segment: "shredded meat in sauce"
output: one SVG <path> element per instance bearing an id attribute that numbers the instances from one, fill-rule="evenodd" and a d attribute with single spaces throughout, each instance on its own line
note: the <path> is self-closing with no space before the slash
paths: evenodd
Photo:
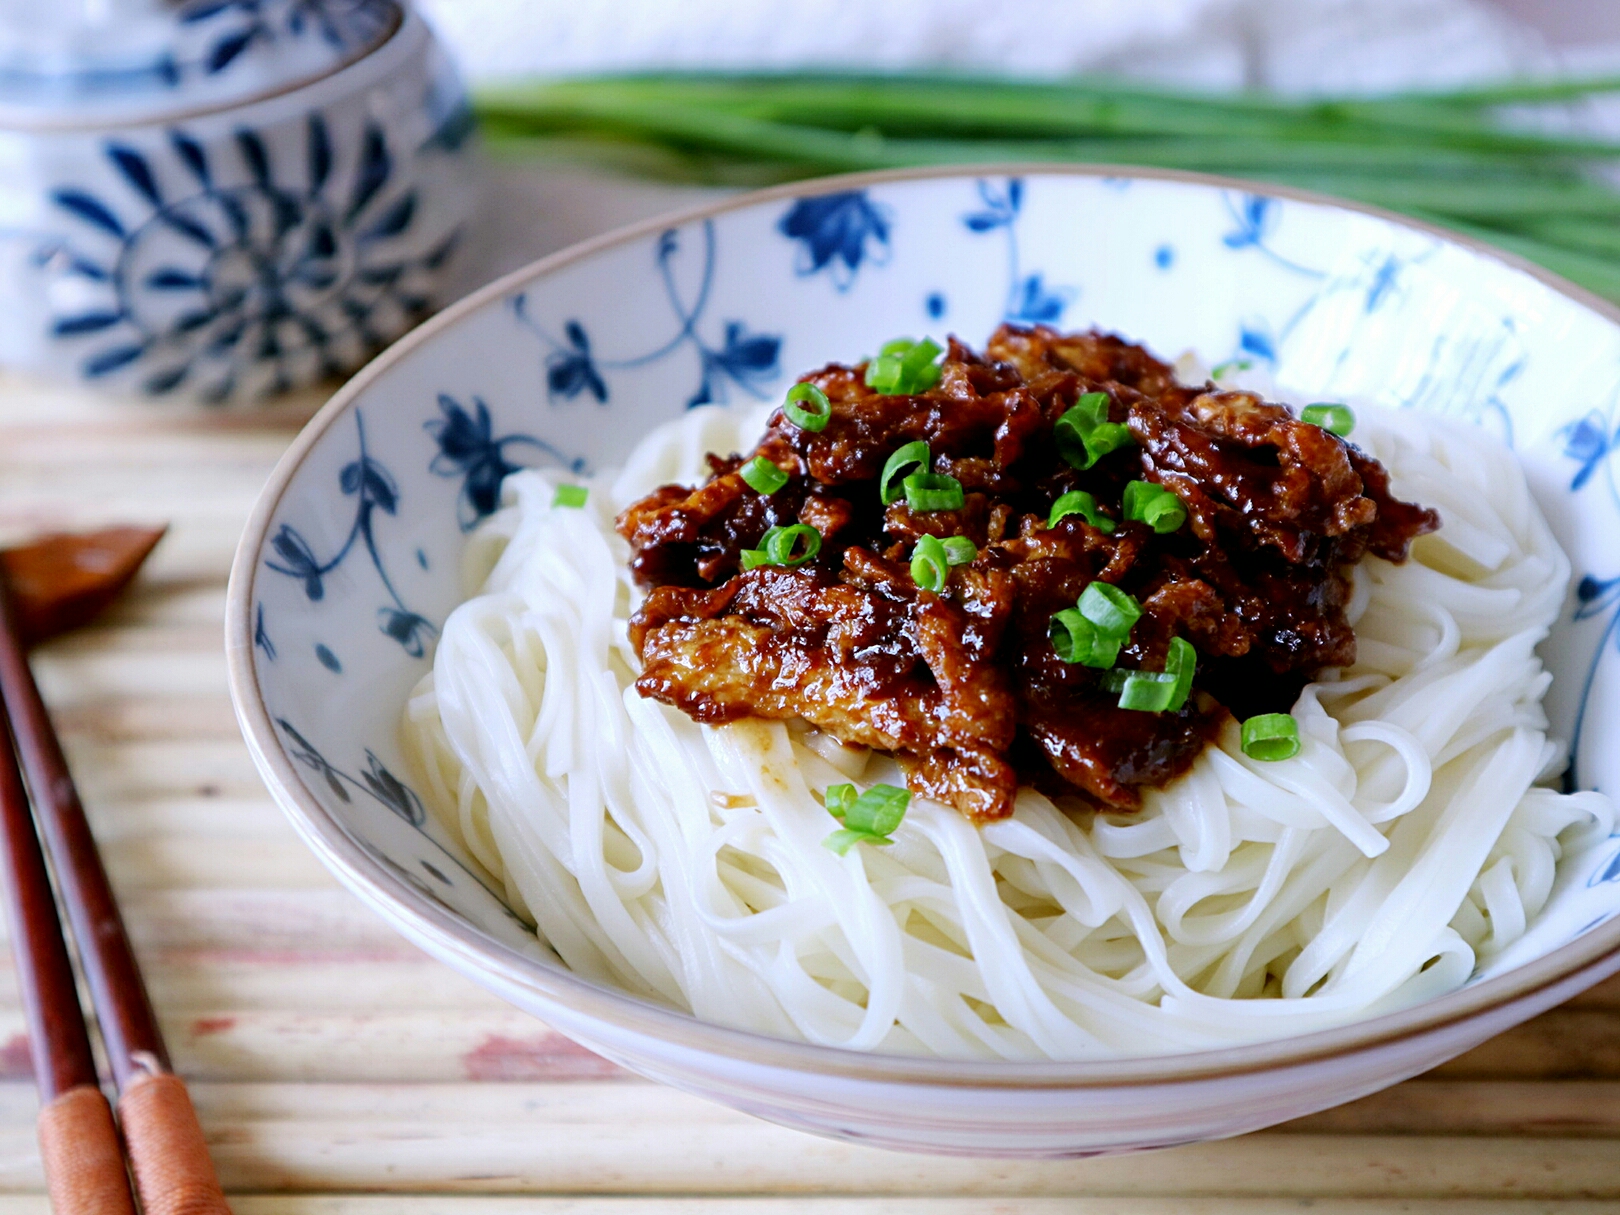
<path id="1" fill-rule="evenodd" d="M 711 724 L 748 716 L 804 720 L 842 740 L 896 753 L 913 791 L 949 803 L 980 822 L 1009 815 L 1019 779 L 1117 811 L 1138 808 L 1141 793 L 1186 771 L 1229 713 L 1287 712 L 1303 685 L 1324 669 L 1354 662 L 1356 637 L 1344 614 L 1352 565 L 1368 553 L 1399 563 L 1413 538 L 1439 526 L 1436 512 L 1391 498 L 1384 468 L 1341 438 L 1247 392 L 1182 386 L 1147 350 L 1111 335 L 1003 325 L 981 357 L 952 339 L 937 384 L 921 395 L 882 395 L 865 385 L 862 366 L 831 365 L 805 378 L 826 393 L 833 410 L 824 430 L 802 430 L 778 409 L 754 452 L 790 475 L 786 486 L 767 496 L 752 490 L 740 471 L 747 458 L 709 456 L 712 474 L 701 487 L 663 486 L 625 510 L 617 522 L 647 596 L 630 627 L 643 667 L 637 690 Z M 1136 596 L 1143 610 L 1116 662 L 1120 668 L 1162 671 L 1172 637 L 1183 636 L 1198 652 L 1193 694 L 1176 712 L 1122 710 L 1092 667 L 1061 661 L 1048 637 L 1049 621 L 1097 579 Z M 934 471 L 957 478 L 965 491 L 960 510 L 921 512 L 880 502 L 879 475 L 897 447 L 926 439 Z M 1081 472 L 1060 458 L 1053 424 L 1084 392 L 1107 393 L 1109 421 L 1125 423 L 1134 439 Z M 979 549 L 936 593 L 915 585 L 908 564 L 918 539 L 966 535 Z M 1122 492 L 1133 478 L 1171 490 L 1187 509 L 1187 523 L 1169 535 L 1123 519 Z M 770 526 L 811 525 L 823 538 L 818 556 L 800 566 L 740 567 Z M 1117 527 L 1107 534 L 1074 513 L 1046 526 L 1055 499 L 1077 488 L 1089 491 Z"/>

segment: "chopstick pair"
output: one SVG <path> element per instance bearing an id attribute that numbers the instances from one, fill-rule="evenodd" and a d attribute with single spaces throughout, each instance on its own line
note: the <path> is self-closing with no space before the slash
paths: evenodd
<path id="1" fill-rule="evenodd" d="M 42 1102 L 37 1131 L 54 1215 L 135 1215 L 130 1176 L 145 1215 L 230 1215 L 184 1082 L 172 1073 L 161 1033 L 61 746 L 27 661 L 14 601 L 0 577 L 0 741 L 0 836 L 0 858 L 6 871 L 12 939 L 35 1076 Z M 44 838 L 119 1096 L 117 1126 L 100 1082 L 40 839 Z"/>

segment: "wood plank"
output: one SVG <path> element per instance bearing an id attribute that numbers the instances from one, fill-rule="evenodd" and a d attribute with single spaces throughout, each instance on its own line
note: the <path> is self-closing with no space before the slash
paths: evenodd
<path id="1" fill-rule="evenodd" d="M 1615 1201 L 1620 1195 L 1612 1144 L 1593 1140 L 1265 1135 L 1156 1152 L 1070 1161 L 992 1161 L 902 1154 L 812 1137 L 733 1114 L 730 1122 L 703 1120 L 645 1125 L 557 1120 L 425 1128 L 421 1124 L 287 1121 L 222 1122 L 204 1116 L 214 1156 L 228 1189 L 254 1192 L 371 1190 L 406 1192 L 697 1195 L 1077 1196 L 1193 1199 L 1203 1197 L 1400 1200 L 1493 1198 Z M 0 1127 L 0 1189 L 30 1191 L 41 1186 L 30 1127 Z M 637 1089 L 629 1085 L 575 1087 Z"/>
<path id="2" fill-rule="evenodd" d="M 1620 1082 L 1591 1080 L 1545 1081 L 1451 1081 L 1424 1077 L 1339 1107 L 1278 1126 L 1278 1132 L 1381 1134 L 1480 1134 L 1526 1136 L 1584 1136 L 1620 1138 Z"/>
<path id="3" fill-rule="evenodd" d="M 1613 1203 L 1576 1200 L 1396 1200 L 1324 1199 L 1303 1204 L 1299 1199 L 1083 1197 L 1039 1198 L 731 1197 L 639 1197 L 388 1194 L 232 1194 L 230 1199 L 235 1215 L 1295 1215 L 1307 1209 L 1312 1215 L 1612 1215 Z M 0 1196 L 0 1215 L 50 1215 L 44 1194 Z"/>
<path id="4" fill-rule="evenodd" d="M 1489 1041 L 1442 1066 L 1433 1074 L 1454 1079 L 1491 1077 L 1595 1079 L 1620 1078 L 1620 1008 L 1598 1005 L 1563 1006 L 1556 1008 Z"/>
<path id="5" fill-rule="evenodd" d="M 705 1194 L 782 1192 L 913 1195 L 1111 1195 L 1187 1199 L 1218 1194 L 1282 1198 L 1611 1200 L 1620 1196 L 1613 1143 L 1590 1139 L 1268 1133 L 1149 1154 L 1054 1162 L 985 1161 L 911 1156 L 800 1135 L 653 1084 L 629 1081 L 620 1084 L 462 1085 L 195 1084 L 194 1095 L 229 1186 L 246 1191 L 442 1188 L 459 1192 Z M 13 1083 L 0 1091 L 0 1190 L 35 1186 L 28 1086 Z"/>

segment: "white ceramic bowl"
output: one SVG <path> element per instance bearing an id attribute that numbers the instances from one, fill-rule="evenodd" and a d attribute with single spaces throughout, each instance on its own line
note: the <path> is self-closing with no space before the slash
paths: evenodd
<path id="1" fill-rule="evenodd" d="M 471 117 L 460 81 L 420 16 L 387 0 L 268 1 L 248 5 L 191 0 L 167 8 L 186 42 L 162 53 L 144 49 L 117 89 L 90 87 L 107 73 L 92 62 L 64 76 L 18 82 L 16 65 L 0 62 L 0 363 L 121 393 L 184 396 L 211 402 L 260 395 L 350 371 L 443 302 L 476 199 Z M 357 58 L 329 45 L 321 23 L 340 12 L 387 33 Z"/>
<path id="2" fill-rule="evenodd" d="M 861 352 L 888 335 L 954 332 L 978 344 L 1003 317 L 1115 329 L 1171 356 L 1191 346 L 1208 359 L 1246 358 L 1271 366 L 1280 381 L 1326 398 L 1362 398 L 1467 417 L 1510 438 L 1581 581 L 1545 654 L 1558 678 L 1548 704 L 1558 733 L 1576 737 L 1578 784 L 1620 790 L 1620 657 L 1613 644 L 1620 608 L 1618 456 L 1620 311 L 1504 256 L 1392 217 L 1318 198 L 1182 174 L 1037 168 L 866 175 L 773 190 L 607 237 L 549 258 L 466 299 L 375 360 L 314 419 L 275 471 L 242 541 L 231 582 L 227 641 L 234 699 L 258 766 L 296 827 L 340 879 L 421 947 L 604 1055 L 634 1070 L 791 1126 L 895 1147 L 1014 1156 L 1054 1156 L 1147 1147 L 1239 1133 L 1360 1096 L 1435 1065 L 1620 969 L 1620 839 L 1565 860 L 1553 900 L 1531 931 L 1457 992 L 1407 1010 L 1304 1036 L 1209 1053 L 1089 1063 L 993 1064 L 875 1056 L 781 1041 L 710 1025 L 592 984 L 563 970 L 471 872 L 404 782 L 394 731 L 403 700 L 430 658 L 437 625 L 458 600 L 456 566 L 466 530 L 492 508 L 498 477 L 523 462 L 591 468 L 618 462 L 640 435 L 690 402 L 776 396 L 798 371 Z"/>

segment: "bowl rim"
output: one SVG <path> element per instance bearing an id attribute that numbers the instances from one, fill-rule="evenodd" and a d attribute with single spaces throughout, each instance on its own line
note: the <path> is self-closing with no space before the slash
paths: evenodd
<path id="1" fill-rule="evenodd" d="M 433 40 L 433 31 L 412 2 L 394 0 L 397 18 L 386 35 L 366 48 L 354 52 L 318 70 L 291 76 L 244 95 L 188 104 L 177 100 L 172 104 L 130 105 L 127 115 L 85 109 L 35 112 L 25 107 L 0 105 L 0 137 L 96 135 L 161 127 L 220 116 L 247 117 L 249 111 L 348 77 L 340 92 L 360 92 L 368 83 L 353 80 L 364 72 L 375 72 L 380 62 L 384 76 L 396 69 L 392 60 L 415 49 L 418 43 Z"/>
<path id="2" fill-rule="evenodd" d="M 277 463 L 258 497 L 234 556 L 227 593 L 225 640 L 230 692 L 245 740 L 264 781 L 303 839 L 346 886 L 441 960 L 457 959 L 473 975 L 505 994 L 519 990 L 619 1032 L 649 1036 L 669 1045 L 780 1069 L 866 1081 L 964 1088 L 1101 1089 L 1243 1076 L 1340 1057 L 1441 1030 L 1537 994 L 1582 972 L 1598 982 L 1620 957 L 1620 916 L 1498 976 L 1403 1009 L 1309 1033 L 1197 1052 L 1069 1061 L 985 1061 L 880 1054 L 789 1040 L 707 1022 L 591 981 L 502 944 L 416 891 L 363 848 L 310 793 L 275 731 L 260 690 L 253 654 L 251 607 L 259 556 L 283 496 L 306 457 L 390 367 L 488 305 L 560 269 L 671 228 L 773 202 L 891 183 L 991 176 L 1129 177 L 1271 196 L 1359 213 L 1437 237 L 1520 271 L 1620 328 L 1620 307 L 1520 257 L 1473 238 L 1376 207 L 1270 183 L 1200 173 L 1123 165 L 1008 162 L 882 170 L 795 181 L 654 217 L 580 242 L 509 272 L 449 306 L 393 343 L 347 381 L 304 426 Z"/>

